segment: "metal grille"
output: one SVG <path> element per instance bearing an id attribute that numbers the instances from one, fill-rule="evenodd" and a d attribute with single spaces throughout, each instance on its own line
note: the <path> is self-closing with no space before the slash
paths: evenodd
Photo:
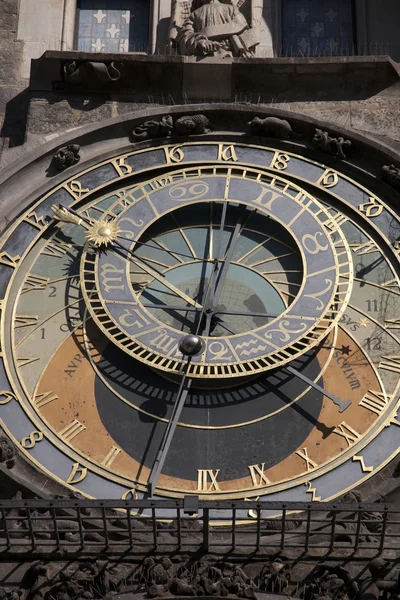
<path id="1" fill-rule="evenodd" d="M 0 501 L 0 554 L 29 553 L 42 557 L 56 551 L 68 553 L 120 555 L 124 553 L 141 554 L 151 551 L 169 553 L 176 550 L 251 553 L 265 549 L 292 549 L 300 555 L 329 557 L 353 555 L 362 549 L 364 555 L 371 556 L 400 549 L 399 507 L 394 505 L 370 504 L 293 503 L 242 501 L 199 501 L 194 496 L 178 500 L 132 500 L 122 501 L 104 500 L 53 500 Z"/>

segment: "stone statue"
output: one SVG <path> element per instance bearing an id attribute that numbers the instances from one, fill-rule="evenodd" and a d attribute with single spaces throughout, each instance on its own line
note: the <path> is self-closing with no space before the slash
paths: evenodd
<path id="1" fill-rule="evenodd" d="M 170 33 L 170 39 L 174 42 L 182 55 L 208 56 L 229 56 L 253 58 L 255 46 L 260 42 L 260 27 L 262 8 L 262 0 L 196 0 L 191 1 L 174 0 L 172 22 Z M 244 13 L 248 7 L 249 22 Z"/>

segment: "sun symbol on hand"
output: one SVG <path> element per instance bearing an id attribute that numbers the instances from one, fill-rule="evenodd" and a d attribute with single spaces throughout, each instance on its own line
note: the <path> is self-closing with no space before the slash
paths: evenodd
<path id="1" fill-rule="evenodd" d="M 100 219 L 91 223 L 87 230 L 87 236 L 88 241 L 96 247 L 107 246 L 115 241 L 120 233 L 120 229 L 118 225 L 113 221 L 107 221 L 104 219 Z"/>

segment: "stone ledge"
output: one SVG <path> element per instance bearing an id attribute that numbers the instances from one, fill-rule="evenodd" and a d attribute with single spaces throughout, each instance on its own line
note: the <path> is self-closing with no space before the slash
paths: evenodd
<path id="1" fill-rule="evenodd" d="M 256 58 L 251 60 L 238 58 L 194 57 L 149 55 L 142 53 L 121 54 L 47 51 L 42 57 L 32 62 L 30 90 L 39 92 L 92 93 L 115 96 L 122 99 L 129 95 L 132 101 L 148 101 L 148 95 L 172 94 L 176 103 L 187 100 L 234 100 L 238 91 L 245 93 L 248 89 L 253 94 L 263 93 L 263 103 L 272 97 L 279 101 L 305 100 L 309 101 L 325 99 L 336 100 L 365 99 L 383 92 L 394 85 L 400 85 L 399 66 L 386 56 L 278 58 Z M 219 83 L 219 90 L 215 90 L 216 79 Z"/>

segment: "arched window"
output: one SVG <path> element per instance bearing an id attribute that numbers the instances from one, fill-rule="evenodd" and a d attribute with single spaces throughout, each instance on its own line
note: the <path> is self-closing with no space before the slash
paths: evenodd
<path id="1" fill-rule="evenodd" d="M 76 39 L 75 45 L 76 49 L 82 51 L 114 53 L 115 52 L 147 52 L 149 39 L 149 18 L 150 4 L 149 0 L 78 0 L 77 16 Z"/>
<path id="2" fill-rule="evenodd" d="M 344 55 L 354 55 L 356 51 L 354 8 L 353 0 L 282 0 L 282 56 L 321 56 Z"/>

